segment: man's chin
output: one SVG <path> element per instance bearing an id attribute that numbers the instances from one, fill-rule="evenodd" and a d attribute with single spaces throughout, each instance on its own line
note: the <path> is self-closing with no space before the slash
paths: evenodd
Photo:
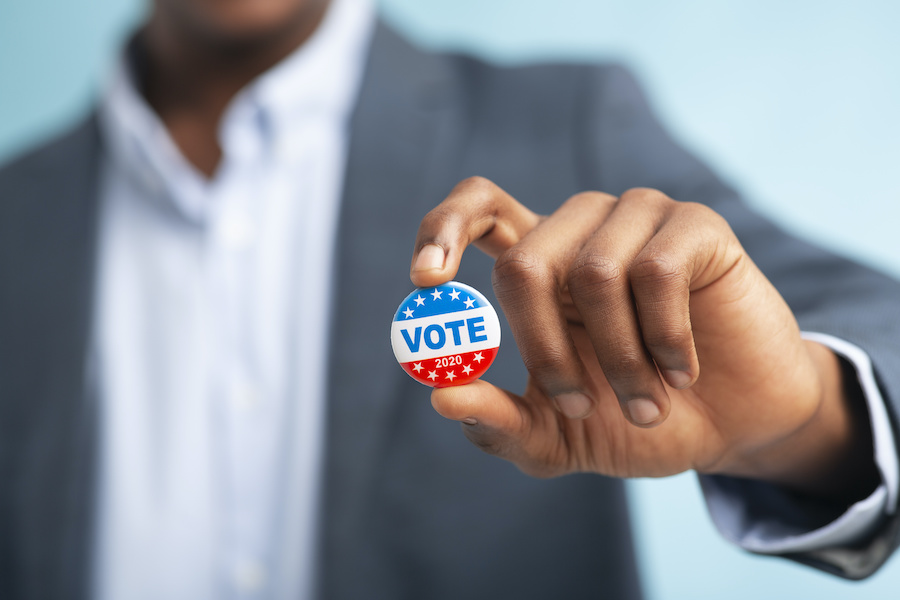
<path id="1" fill-rule="evenodd" d="M 194 34 L 210 43 L 237 49 L 272 43 L 276 40 L 296 36 L 300 30 L 306 30 L 307 35 L 317 26 L 330 0 L 156 0 L 156 9 L 169 13 L 167 20 L 179 22 L 180 28 L 192 30 Z"/>

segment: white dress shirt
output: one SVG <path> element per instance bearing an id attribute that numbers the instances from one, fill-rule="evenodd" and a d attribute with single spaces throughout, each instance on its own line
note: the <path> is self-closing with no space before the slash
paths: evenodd
<path id="1" fill-rule="evenodd" d="M 242 91 L 230 105 L 219 128 L 223 159 L 214 177 L 207 180 L 184 159 L 161 122 L 136 91 L 124 60 L 106 91 L 101 108 L 102 133 L 110 151 L 104 162 L 94 342 L 94 380 L 102 411 L 95 584 L 99 599 L 309 598 L 314 586 L 317 500 L 323 446 L 327 337 L 337 214 L 348 142 L 348 121 L 356 96 L 374 20 L 370 0 L 336 0 L 310 41 Z M 797 550 L 854 539 L 896 505 L 897 480 L 896 454 L 878 388 L 866 386 L 884 483 L 875 494 L 840 518 L 838 532 L 766 528 L 742 518 L 743 498 L 711 483 L 703 484 L 713 517 L 728 538 L 757 551 Z M 872 365 L 842 347 L 864 378 Z M 823 337 L 832 347 L 843 342 Z"/>
<path id="2" fill-rule="evenodd" d="M 96 381 L 102 414 L 95 594 L 102 599 L 310 598 L 315 567 L 314 546 L 323 432 L 329 302 L 336 223 L 348 140 L 348 121 L 356 98 L 375 17 L 369 0 L 336 0 L 317 31 L 304 46 L 242 91 L 228 107 L 219 131 L 223 157 L 215 176 L 207 180 L 184 159 L 160 121 L 137 93 L 124 62 L 106 92 L 101 109 L 102 131 L 110 151 L 104 165 L 95 328 Z"/>

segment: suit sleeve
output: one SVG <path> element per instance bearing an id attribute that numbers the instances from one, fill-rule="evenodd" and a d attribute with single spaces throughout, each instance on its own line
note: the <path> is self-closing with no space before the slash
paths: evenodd
<path id="1" fill-rule="evenodd" d="M 781 293 L 793 311 L 802 330 L 832 336 L 861 349 L 871 360 L 875 381 L 885 406 L 888 420 L 896 441 L 900 408 L 900 300 L 900 284 L 889 277 L 791 235 L 746 205 L 737 193 L 668 134 L 653 113 L 634 78 L 622 67 L 608 66 L 591 69 L 584 82 L 584 100 L 580 175 L 586 189 L 599 189 L 617 195 L 632 187 L 655 187 L 675 199 L 706 204 L 725 217 L 751 258 Z M 900 544 L 900 516 L 891 505 L 874 531 L 854 544 L 832 546 L 801 552 L 787 552 L 780 555 L 847 578 L 859 579 L 874 573 Z M 839 516 L 824 507 L 808 507 L 824 521 L 818 527 Z"/>

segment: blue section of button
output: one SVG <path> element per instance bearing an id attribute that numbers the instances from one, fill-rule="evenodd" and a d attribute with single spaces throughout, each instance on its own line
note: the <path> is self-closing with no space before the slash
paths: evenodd
<path id="1" fill-rule="evenodd" d="M 419 318 L 455 312 L 460 312 L 491 305 L 481 293 L 467 285 L 452 281 L 435 287 L 427 288 L 420 288 L 411 293 L 401 304 L 394 316 L 394 321 L 404 321 Z"/>

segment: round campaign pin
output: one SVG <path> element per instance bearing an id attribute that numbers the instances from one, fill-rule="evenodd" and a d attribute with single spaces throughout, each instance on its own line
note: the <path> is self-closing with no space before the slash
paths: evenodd
<path id="1" fill-rule="evenodd" d="M 391 331 L 391 341 L 394 353 L 402 368 L 412 377 L 423 384 L 434 387 L 445 387 L 467 384 L 482 376 L 495 359 L 500 343 L 501 334 L 498 316 L 491 304 L 480 292 L 464 284 L 452 281 L 435 287 L 415 289 L 401 304 L 394 316 Z"/>

